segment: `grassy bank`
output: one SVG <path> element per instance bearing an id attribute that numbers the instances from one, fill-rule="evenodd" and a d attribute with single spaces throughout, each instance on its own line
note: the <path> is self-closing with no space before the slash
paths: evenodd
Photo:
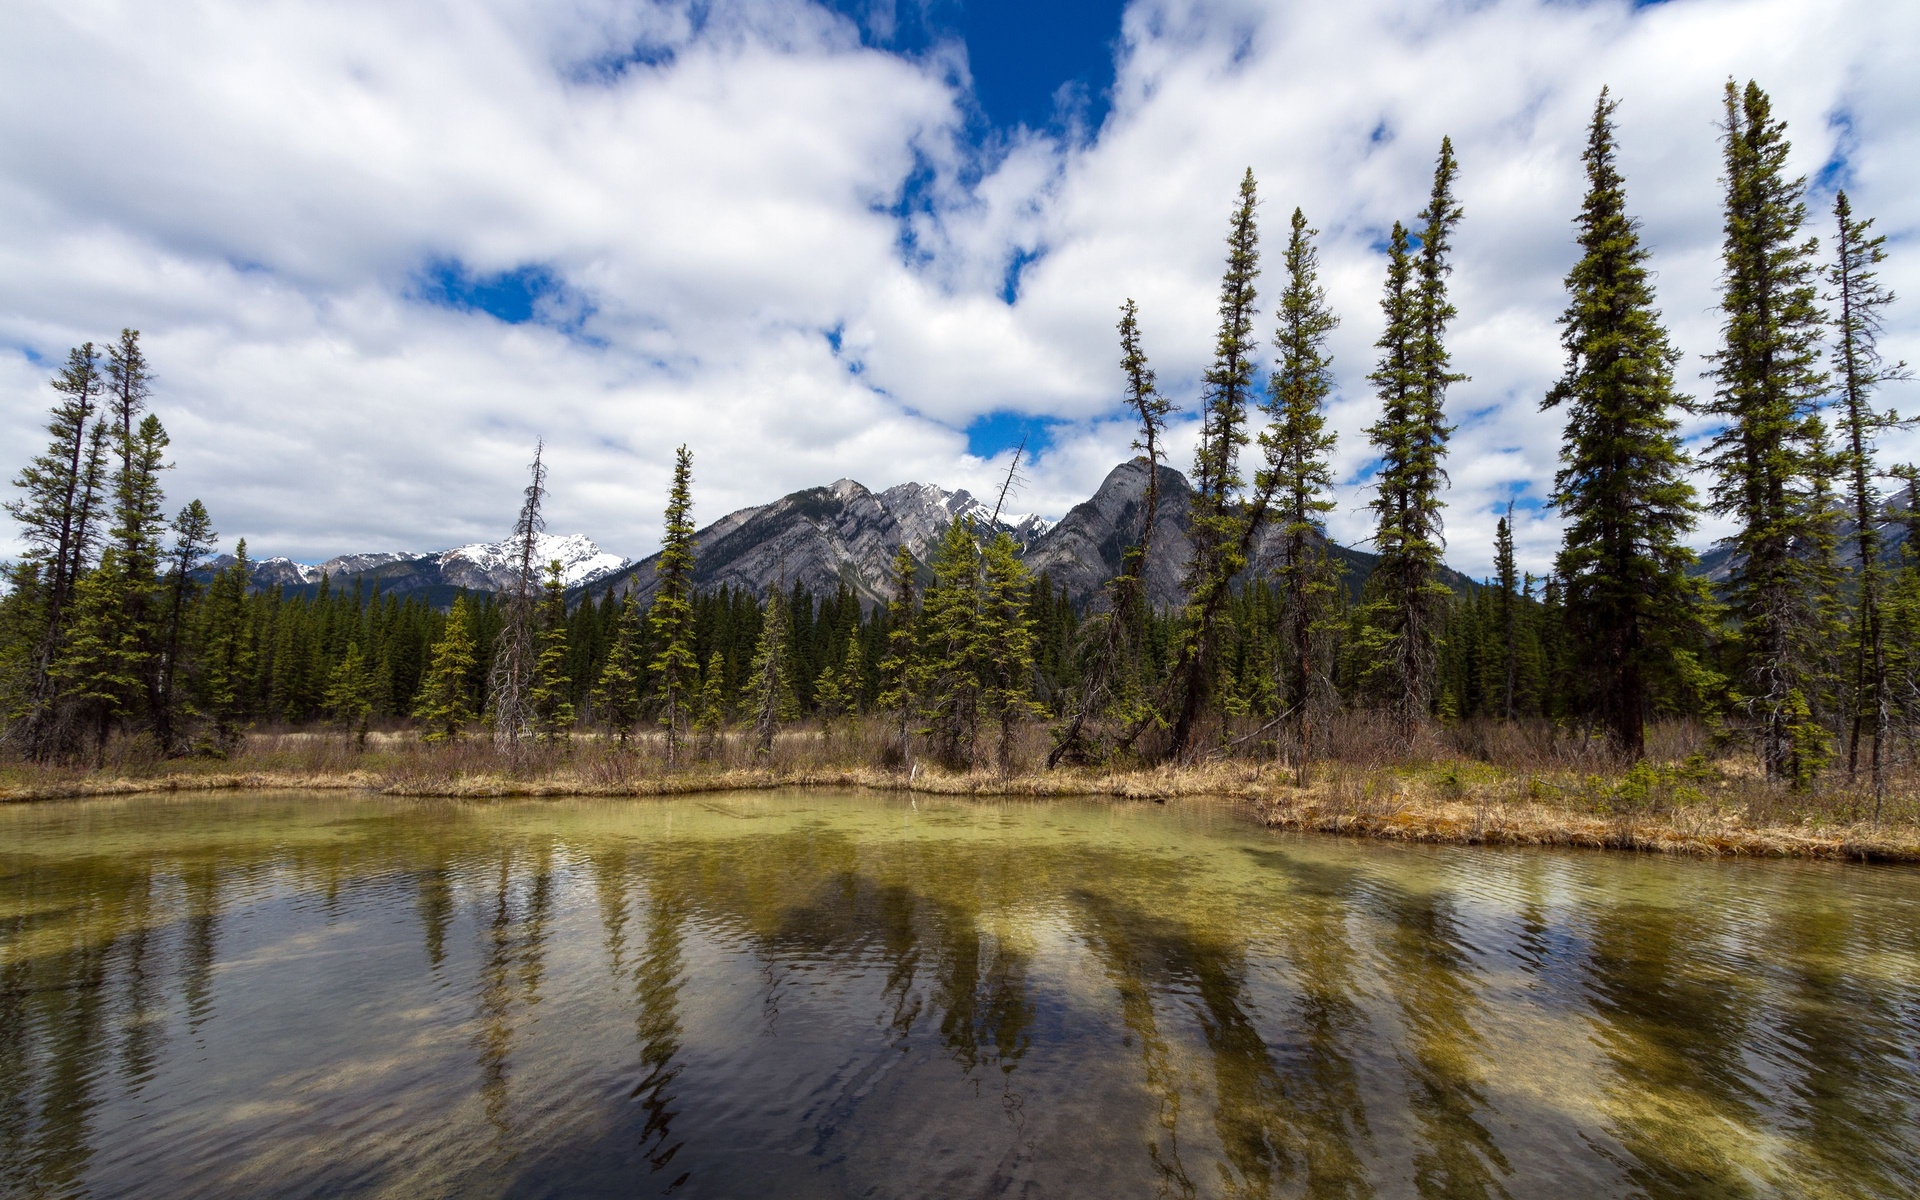
<path id="1" fill-rule="evenodd" d="M 1870 796 L 1840 787 L 1794 793 L 1764 782 L 1740 753 L 1716 754 L 1698 731 L 1667 730 L 1649 762 L 1627 769 L 1521 729 L 1451 729 L 1409 752 L 1350 733 L 1337 756 L 1315 764 L 1306 777 L 1271 760 L 1216 759 L 1189 766 L 1131 770 L 1042 769 L 1046 732 L 1040 725 L 1024 731 L 1013 774 L 944 771 L 923 762 L 882 768 L 885 730 L 867 726 L 787 731 L 763 760 L 739 737 L 696 747 L 669 771 L 658 739 L 641 739 L 623 748 L 594 736 L 530 752 L 514 767 L 480 739 L 434 746 L 403 732 L 376 733 L 362 750 L 337 733 L 305 731 L 254 734 L 228 759 L 156 760 L 131 747 L 98 768 L 0 764 L 0 802 L 168 791 L 232 789 L 356 789 L 403 797 L 651 796 L 790 787 L 851 787 L 979 797 L 1102 796 L 1142 800 L 1208 796 L 1241 799 L 1274 828 L 1434 843 L 1607 848 L 1698 855 L 1735 855 L 1920 862 L 1920 788 L 1904 777 L 1872 822 Z"/>

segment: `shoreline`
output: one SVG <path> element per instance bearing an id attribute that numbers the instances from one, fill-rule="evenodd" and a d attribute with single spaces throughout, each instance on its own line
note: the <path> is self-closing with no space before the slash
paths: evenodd
<path id="1" fill-rule="evenodd" d="M 1266 828 L 1425 844 L 1594 849 L 1708 858 L 1733 857 L 1920 864 L 1920 826 L 1860 823 L 1822 828 L 1806 824 L 1748 823 L 1737 813 L 1706 803 L 1619 814 L 1584 813 L 1535 801 L 1425 796 L 1410 788 L 1379 797 L 1343 798 L 1323 784 L 1298 789 L 1263 768 L 1202 768 L 1109 773 L 1055 772 L 1011 776 L 920 771 L 910 776 L 868 768 L 741 768 L 596 779 L 565 772 L 534 780 L 490 773 L 423 777 L 406 771 L 173 773 L 155 777 L 87 777 L 40 784 L 0 786 L 0 805 L 187 792 L 292 790 L 355 791 L 409 799 L 650 798 L 718 792 L 807 788 L 842 788 L 978 798 L 1100 798 L 1148 801 L 1209 797 L 1241 801 Z"/>

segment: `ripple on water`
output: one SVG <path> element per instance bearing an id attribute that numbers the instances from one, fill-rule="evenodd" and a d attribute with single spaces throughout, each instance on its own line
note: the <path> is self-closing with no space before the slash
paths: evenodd
<path id="1" fill-rule="evenodd" d="M 0 809 L 0 1193 L 11 1195 L 1103 1195 L 1717 1195 L 1904 1196 L 1920 1193 L 1920 877 L 1907 870 L 1376 844 L 1266 832 L 1225 804 L 1012 803 L 755 793 L 673 801 L 411 802 L 339 795 L 187 796 Z"/>

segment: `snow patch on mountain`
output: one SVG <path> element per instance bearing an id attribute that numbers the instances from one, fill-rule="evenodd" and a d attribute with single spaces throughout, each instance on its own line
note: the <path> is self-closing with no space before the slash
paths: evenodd
<path id="1" fill-rule="evenodd" d="M 537 575 L 543 579 L 549 562 L 560 561 L 563 585 L 570 587 L 595 580 L 625 567 L 631 560 L 603 551 L 586 535 L 556 535 L 543 533 L 535 536 L 532 559 Z M 517 538 L 508 538 L 498 542 L 469 544 L 443 552 L 437 560 L 442 569 L 467 565 L 488 576 L 509 575 L 520 559 L 521 541 Z"/>

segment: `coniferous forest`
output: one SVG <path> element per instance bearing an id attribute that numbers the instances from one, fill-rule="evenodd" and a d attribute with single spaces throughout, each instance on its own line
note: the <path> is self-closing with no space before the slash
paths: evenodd
<path id="1" fill-rule="evenodd" d="M 852 590 L 699 591 L 694 587 L 694 454 L 676 460 L 655 587 L 646 605 L 617 589 L 570 594 L 558 566 L 534 560 L 549 479 L 536 452 L 511 544 L 519 546 L 518 587 L 463 595 L 448 608 L 323 580 L 316 589 L 253 588 L 244 541 L 214 570 L 218 518 L 196 499 L 174 509 L 163 494 L 171 447 L 138 333 L 79 346 L 54 377 L 46 449 L 19 467 L 7 507 L 27 551 L 13 566 L 0 611 L 0 710 L 5 753 L 19 764 L 113 764 L 223 759 L 243 753 L 250 732 L 310 726 L 365 748 L 370 735 L 491 746 L 503 770 L 550 762 L 589 744 L 675 768 L 721 759 L 770 762 L 782 740 L 801 734 L 880 770 L 1113 770 L 1206 762 L 1280 763 L 1302 785 L 1316 764 L 1352 755 L 1358 730 L 1413 762 L 1436 748 L 1472 759 L 1513 729 L 1572 761 L 1658 779 L 1697 768 L 1706 759 L 1745 764 L 1768 788 L 1849 794 L 1874 818 L 1909 790 L 1920 748 L 1920 484 L 1915 468 L 1876 455 L 1876 439 L 1900 423 L 1885 386 L 1909 377 L 1876 349 L 1892 297 L 1876 272 L 1887 255 L 1871 220 L 1841 193 L 1819 214 L 1787 167 L 1787 129 L 1754 83 L 1726 85 L 1719 343 L 1709 349 L 1711 393 L 1684 395 L 1616 144 L 1610 95 L 1595 103 L 1583 154 L 1586 190 L 1565 275 L 1564 371 L 1539 402 L 1565 421 L 1551 499 L 1566 536 L 1549 575 L 1516 567 L 1510 519 L 1498 524 L 1494 577 L 1465 585 L 1445 570 L 1450 389 L 1468 377 L 1449 346 L 1460 174 L 1472 169 L 1442 140 L 1425 207 L 1392 226 L 1377 314 L 1333 312 L 1319 278 L 1315 228 L 1291 208 L 1276 237 L 1262 222 L 1258 183 L 1249 169 L 1234 197 L 1219 288 L 1218 332 L 1197 402 L 1183 602 L 1157 609 L 1142 582 L 1155 537 L 1158 472 L 1148 472 L 1141 520 L 1103 594 L 1079 607 L 1005 536 L 956 521 L 922 556 L 901 547 L 885 606 L 865 606 Z M 1351 322 L 1380 330 L 1367 379 L 1377 417 L 1367 429 L 1376 566 L 1352 578 L 1328 547 L 1335 442 L 1324 413 L 1335 389 L 1330 334 Z M 1136 450 L 1152 464 L 1163 461 L 1174 401 L 1159 390 L 1147 350 L 1151 321 L 1131 300 L 1121 306 L 1117 384 L 1138 427 Z M 1725 518 L 1734 531 L 1711 581 L 1690 546 L 1703 515 Z M 1676 763 L 1649 732 L 1684 725 L 1694 768 Z M 1681 440 L 1681 419 L 1707 417 L 1714 432 L 1696 449 Z M 1250 570 L 1257 538 L 1283 548 L 1272 569 Z"/>

